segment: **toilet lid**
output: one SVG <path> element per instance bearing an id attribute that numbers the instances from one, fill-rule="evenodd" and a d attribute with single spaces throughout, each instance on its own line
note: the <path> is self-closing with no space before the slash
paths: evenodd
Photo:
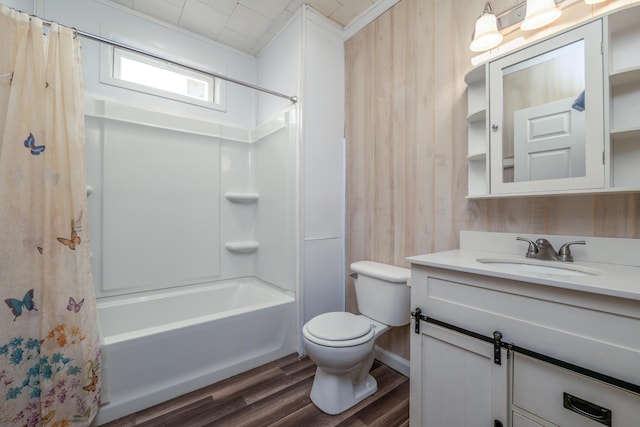
<path id="1" fill-rule="evenodd" d="M 347 312 L 331 312 L 319 315 L 310 320 L 307 324 L 307 331 L 315 337 L 323 340 L 334 341 L 343 341 L 355 339 L 363 336 L 369 333 L 371 329 L 371 324 L 366 319 Z"/>

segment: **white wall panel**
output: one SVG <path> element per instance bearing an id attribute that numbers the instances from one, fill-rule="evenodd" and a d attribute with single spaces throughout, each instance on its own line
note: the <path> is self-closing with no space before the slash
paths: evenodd
<path id="1" fill-rule="evenodd" d="M 256 275 L 256 261 L 258 253 L 233 254 L 223 247 L 226 242 L 239 241 L 257 241 L 258 206 L 261 200 L 251 203 L 236 203 L 229 200 L 225 197 L 226 192 L 247 193 L 257 192 L 255 181 L 255 144 L 241 143 L 226 141 L 221 145 L 220 172 L 220 213 L 221 259 L 221 273 L 223 277 L 234 276 L 232 277 L 252 276 Z"/>
<path id="2" fill-rule="evenodd" d="M 33 0 L 3 0 L 2 3 L 17 10 L 32 14 L 34 12 L 33 7 Z"/>
<path id="3" fill-rule="evenodd" d="M 219 142 L 214 139 L 197 135 L 169 131 L 108 120 L 105 125 L 104 141 L 103 236 L 103 271 L 102 290 L 106 292 L 160 288 L 193 283 L 199 283 L 214 279 L 219 275 Z"/>
<path id="4" fill-rule="evenodd" d="M 85 123 L 86 159 L 88 198 L 88 212 L 89 234 L 91 241 L 91 256 L 92 270 L 96 292 L 99 296 L 102 286 L 102 211 L 103 213 L 102 181 L 103 173 L 102 169 L 103 163 L 102 158 L 103 148 L 103 121 L 94 117 L 85 117 Z"/>
<path id="5" fill-rule="evenodd" d="M 304 104 L 303 133 L 305 238 L 310 239 L 340 237 L 344 235 L 344 192 L 345 188 L 344 135 L 344 51 L 341 33 L 322 17 L 312 10 L 307 10 L 305 25 Z"/>
<path id="6" fill-rule="evenodd" d="M 344 278 L 342 273 L 344 262 L 344 239 L 340 238 L 328 239 L 310 240 L 304 241 L 304 261 L 305 265 L 304 280 L 305 287 L 304 292 L 303 323 L 322 313 L 334 311 L 343 311 L 345 307 Z"/>
<path id="7" fill-rule="evenodd" d="M 287 95 L 294 96 L 299 96 L 300 86 L 302 31 L 301 8 L 283 29 L 258 56 L 257 64 L 258 74 L 258 84 Z M 291 105 L 289 100 L 262 93 L 258 97 L 258 125 Z"/>
<path id="8" fill-rule="evenodd" d="M 302 189 L 301 193 L 304 231 L 303 260 L 303 322 L 323 312 L 344 310 L 345 286 L 344 261 L 344 216 L 345 166 L 343 141 L 344 121 L 344 55 L 341 31 L 312 9 L 306 8 L 304 12 L 304 34 L 302 110 Z"/>
<path id="9" fill-rule="evenodd" d="M 287 290 L 296 291 L 298 265 L 299 259 L 297 255 L 297 211 L 296 206 L 297 170 L 296 127 L 292 126 L 283 129 L 260 140 L 255 143 L 256 161 L 256 188 L 261 196 L 258 205 L 258 239 L 261 245 L 258 254 L 257 276 Z M 295 115 L 295 110 L 289 114 Z"/>
<path id="10" fill-rule="evenodd" d="M 258 60 L 259 81 L 261 85 L 275 88 L 281 92 L 298 95 L 299 123 L 301 135 L 299 156 L 300 172 L 295 183 L 301 189 L 298 204 L 301 233 L 298 237 L 300 246 L 300 286 L 299 293 L 301 301 L 300 325 L 315 314 L 344 309 L 344 162 L 343 139 L 344 117 L 344 72 L 343 43 L 340 30 L 310 8 L 304 7 L 299 10 L 284 29 L 261 53 Z M 283 100 L 276 100 L 260 95 L 258 99 L 259 120 L 267 118 L 284 105 Z"/>
<path id="11" fill-rule="evenodd" d="M 296 111 L 285 112 L 258 129 L 245 129 L 246 142 L 228 139 L 222 135 L 242 136 L 237 129 L 211 123 L 206 127 L 196 120 L 132 107 L 108 101 L 88 100 L 86 104 L 86 120 L 88 183 L 92 188 L 89 204 L 94 273 L 98 295 L 105 296 L 248 276 L 257 276 L 287 290 L 295 291 L 298 271 L 296 190 L 297 182 L 297 132 L 291 123 Z M 250 253 L 230 252 L 225 244 L 257 240 L 260 248 Z M 243 195 L 258 195 L 254 198 L 242 199 Z M 254 135 L 262 135 L 252 143 Z M 123 240 L 128 247 L 121 250 Z M 226 197 L 230 192 L 237 197 Z"/>

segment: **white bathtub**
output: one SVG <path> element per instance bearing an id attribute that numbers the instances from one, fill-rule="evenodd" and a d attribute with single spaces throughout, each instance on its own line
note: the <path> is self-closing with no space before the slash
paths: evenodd
<path id="1" fill-rule="evenodd" d="M 293 297 L 255 278 L 243 278 L 197 287 L 98 300 L 98 312 L 105 343 L 103 367 L 109 402 L 101 407 L 94 424 L 99 425 L 213 383 L 296 351 L 295 322 L 296 311 Z"/>

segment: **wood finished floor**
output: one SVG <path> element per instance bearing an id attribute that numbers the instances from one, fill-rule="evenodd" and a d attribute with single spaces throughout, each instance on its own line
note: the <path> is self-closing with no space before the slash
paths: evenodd
<path id="1" fill-rule="evenodd" d="M 378 381 L 378 392 L 343 413 L 332 416 L 323 413 L 313 405 L 309 397 L 316 366 L 307 357 L 300 359 L 296 353 L 164 403 L 103 425 L 107 427 L 155 426 L 186 426 L 190 427 L 213 426 L 252 426 L 259 427 L 276 426 L 317 427 L 334 426 L 344 427 L 349 426 L 369 426 L 392 427 L 409 425 L 409 379 L 385 365 L 375 360 L 371 373 Z"/>

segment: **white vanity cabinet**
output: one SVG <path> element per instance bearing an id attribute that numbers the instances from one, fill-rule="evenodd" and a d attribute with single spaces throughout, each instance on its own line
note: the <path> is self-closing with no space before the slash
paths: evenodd
<path id="1" fill-rule="evenodd" d="M 484 265 L 476 261 L 484 255 L 479 252 L 458 250 L 408 258 L 412 265 L 412 309 L 421 308 L 421 320 L 412 322 L 411 347 L 411 426 L 439 427 L 448 426 L 464 427 L 493 426 L 533 427 L 538 426 L 587 427 L 592 426 L 637 427 L 640 423 L 640 347 L 640 281 L 633 295 L 599 289 L 589 290 L 595 278 L 567 277 L 546 274 L 519 275 Z M 492 339 L 497 330 L 501 341 L 496 346 Z M 627 275 L 636 283 L 635 268 Z"/>

